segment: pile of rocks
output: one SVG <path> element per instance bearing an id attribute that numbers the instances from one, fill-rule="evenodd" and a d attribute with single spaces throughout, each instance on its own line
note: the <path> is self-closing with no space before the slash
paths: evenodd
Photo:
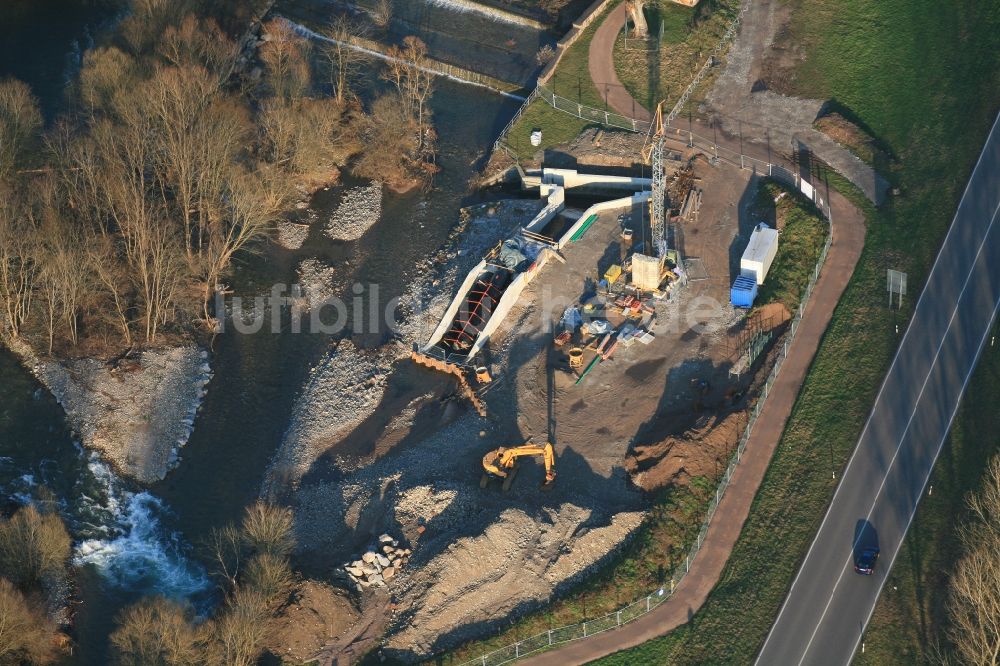
<path id="1" fill-rule="evenodd" d="M 362 555 L 360 559 L 344 565 L 344 569 L 355 584 L 359 592 L 371 586 L 384 587 L 387 581 L 397 574 L 403 566 L 407 563 L 412 552 L 410 548 L 401 548 L 398 541 L 387 534 L 382 534 L 378 540 L 378 545 L 374 546 Z"/>

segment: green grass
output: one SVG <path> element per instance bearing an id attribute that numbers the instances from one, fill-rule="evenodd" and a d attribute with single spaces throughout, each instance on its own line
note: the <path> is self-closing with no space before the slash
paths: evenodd
<path id="1" fill-rule="evenodd" d="M 512 127 L 505 141 L 510 149 L 522 159 L 528 159 L 546 149 L 571 141 L 577 137 L 582 130 L 591 124 L 572 115 L 555 109 L 543 101 L 535 100 Z M 594 34 L 607 14 L 619 2 L 612 2 L 600 17 L 594 20 L 562 57 L 547 88 L 558 95 L 587 106 L 604 109 L 605 103 L 593 83 L 588 69 L 589 48 Z M 530 134 L 535 128 L 542 131 L 542 143 L 538 148 L 530 145 Z"/>
<path id="2" fill-rule="evenodd" d="M 562 144 L 568 143 L 575 139 L 590 123 L 555 109 L 541 99 L 536 99 L 530 104 L 522 115 L 512 127 L 505 140 L 506 145 L 519 156 L 526 157 Z M 530 145 L 530 134 L 536 129 L 542 130 L 542 144 L 537 147 Z"/>
<path id="3" fill-rule="evenodd" d="M 865 250 L 824 337 L 767 474 L 719 584 L 692 622 L 665 637 L 599 661 L 601 665 L 749 663 L 761 645 L 835 488 L 830 471 L 842 469 L 853 448 L 898 342 L 894 326 L 904 327 L 1000 103 L 1000 4 L 970 1 L 943 3 L 933 0 L 845 0 L 834 4 L 819 0 L 792 0 L 791 37 L 808 56 L 792 83 L 800 94 L 836 99 L 851 108 L 901 160 L 890 177 L 902 187 L 902 196 L 875 212 L 839 177 L 830 180 L 862 205 L 870 222 Z M 881 664 L 920 661 L 930 628 L 940 627 L 940 589 L 927 598 L 933 579 L 914 574 L 912 591 L 886 596 L 868 632 L 880 646 Z M 947 544 L 954 499 L 935 522 L 930 515 L 910 534 L 898 567 L 930 572 L 954 553 Z M 953 474 L 955 491 L 980 472 L 982 460 L 995 446 L 996 419 L 969 429 L 987 451 L 969 454 L 962 444 L 946 451 L 936 474 Z M 888 266 L 909 272 L 911 291 L 902 312 L 888 312 L 885 306 L 885 270 Z M 989 421 L 995 400 L 971 390 L 964 410 Z M 919 627 L 897 628 L 917 617 Z M 775 568 L 776 560 L 791 564 Z"/>
<path id="4" fill-rule="evenodd" d="M 758 305 L 780 302 L 793 314 L 799 306 L 802 295 L 815 269 L 829 230 L 829 226 L 812 203 L 799 193 L 772 182 L 765 182 L 757 193 L 756 210 L 774 214 L 781 232 L 778 250 L 767 277 L 760 290 Z M 782 193 L 786 194 L 776 204 L 774 199 Z"/>
<path id="5" fill-rule="evenodd" d="M 615 67 L 619 80 L 636 100 L 651 111 L 660 100 L 666 100 L 669 107 L 673 105 L 694 78 L 695 74 L 718 43 L 735 15 L 738 0 L 714 0 L 701 3 L 697 10 L 666 2 L 660 9 L 664 18 L 664 38 L 659 51 L 645 51 L 626 46 L 624 34 L 619 35 L 614 48 Z M 657 28 L 650 24 L 651 31 Z"/>

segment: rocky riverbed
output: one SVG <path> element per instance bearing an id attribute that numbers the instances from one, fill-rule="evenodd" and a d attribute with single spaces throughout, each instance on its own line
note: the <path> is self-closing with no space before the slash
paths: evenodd
<path id="1" fill-rule="evenodd" d="M 212 375 L 207 352 L 192 346 L 147 350 L 110 364 L 100 359 L 86 358 L 60 361 L 39 357 L 24 342 L 13 342 L 10 346 L 63 407 L 68 423 L 85 447 L 95 450 L 122 474 L 143 483 L 151 483 L 163 479 L 178 460 L 178 451 L 187 441 L 193 429 L 194 420 Z"/>

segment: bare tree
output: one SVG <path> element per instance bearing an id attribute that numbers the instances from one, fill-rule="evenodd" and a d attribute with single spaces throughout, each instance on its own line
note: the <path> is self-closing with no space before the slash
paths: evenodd
<path id="1" fill-rule="evenodd" d="M 270 85 L 275 95 L 286 100 L 296 99 L 305 95 L 310 85 L 310 75 L 308 57 L 310 45 L 306 39 L 295 32 L 291 25 L 285 19 L 275 18 L 264 24 L 264 33 L 266 40 L 259 52 L 260 56 L 268 71 Z"/>
<path id="2" fill-rule="evenodd" d="M 227 591 L 234 589 L 241 571 L 241 567 L 243 551 L 242 536 L 238 528 L 233 525 L 227 525 L 221 528 L 213 528 L 209 535 L 206 548 L 208 557 L 212 560 L 212 573 L 223 580 L 222 590 Z"/>
<path id="3" fill-rule="evenodd" d="M 392 18 L 392 5 L 391 0 L 377 0 L 371 14 L 373 23 L 379 27 L 384 28 L 388 26 Z"/>
<path id="4" fill-rule="evenodd" d="M 249 550 L 254 553 L 265 553 L 280 557 L 286 557 L 291 553 L 295 543 L 293 528 L 293 517 L 290 509 L 258 501 L 246 509 L 242 524 L 242 532 L 244 536 L 244 542 Z"/>
<path id="5" fill-rule="evenodd" d="M 237 588 L 228 601 L 227 607 L 215 624 L 215 635 L 220 647 L 222 662 L 230 666 L 254 666 L 262 651 L 262 646 L 266 633 L 265 621 L 269 616 L 267 599 L 260 591 L 249 589 Z"/>
<path id="6" fill-rule="evenodd" d="M 175 67 L 202 66 L 212 73 L 218 83 L 222 83 L 221 78 L 227 75 L 231 64 L 236 54 L 236 45 L 223 32 L 213 18 L 199 18 L 189 13 L 177 26 L 172 25 L 167 27 L 157 45 L 157 51 L 166 61 Z"/>
<path id="7" fill-rule="evenodd" d="M 36 100 L 27 84 L 14 79 L 0 80 L 0 180 L 7 180 L 20 164 L 31 145 L 38 137 L 38 133 L 42 125 L 42 117 Z"/>
<path id="8" fill-rule="evenodd" d="M 3 308 L 4 322 L 0 329 L 15 338 L 20 336 L 21 330 L 29 315 L 38 266 L 34 260 L 36 236 L 29 216 L 19 197 L 12 192 L 4 192 L 0 188 L 0 302 Z"/>
<path id="9" fill-rule="evenodd" d="M 258 591 L 266 601 L 268 611 L 272 613 L 278 609 L 288 598 L 293 584 L 293 578 L 287 557 L 279 556 L 264 552 L 254 556 L 246 567 L 243 584 L 246 588 Z"/>
<path id="10" fill-rule="evenodd" d="M 24 595 L 13 586 L 10 581 L 0 577 L 0 664 L 47 664 L 53 662 L 56 656 L 53 647 L 55 628 L 40 610 L 30 606 Z"/>
<path id="11" fill-rule="evenodd" d="M 202 260 L 203 298 L 203 310 L 206 321 L 210 321 L 209 304 L 222 276 L 229 266 L 233 256 L 254 241 L 268 233 L 287 200 L 287 192 L 281 180 L 263 170 L 255 173 L 233 173 L 228 181 L 225 194 L 225 211 L 223 216 L 208 227 L 208 238 Z"/>
<path id="12" fill-rule="evenodd" d="M 131 56 L 115 47 L 94 47 L 83 54 L 83 62 L 79 76 L 79 84 L 80 96 L 86 109 L 93 115 L 100 110 L 110 110 L 112 100 L 121 90 L 135 83 L 138 78 L 138 64 Z"/>
<path id="13" fill-rule="evenodd" d="M 151 665 L 174 666 L 197 666 L 208 662 L 206 651 L 209 637 L 205 630 L 194 625 L 192 609 L 161 598 L 143 599 L 123 611 L 118 617 L 117 626 L 110 637 L 116 663 L 126 666 L 147 666 Z"/>
<path id="14" fill-rule="evenodd" d="M 24 588 L 34 585 L 46 576 L 62 572 L 70 555 L 70 538 L 59 516 L 53 513 L 41 513 L 32 505 L 20 508 L 10 519 L 0 523 L 0 570 L 14 583 Z"/>
<path id="15" fill-rule="evenodd" d="M 359 34 L 360 27 L 356 25 L 345 15 L 339 15 L 322 34 L 330 41 L 322 43 L 321 52 L 326 62 L 329 79 L 334 98 L 341 107 L 347 100 L 350 86 L 359 73 L 361 63 L 363 59 L 363 54 L 355 48 L 350 47 L 350 40 Z"/>
<path id="16" fill-rule="evenodd" d="M 394 46 L 389 49 L 390 60 L 384 77 L 395 85 L 408 111 L 415 121 L 417 130 L 421 137 L 418 141 L 422 147 L 427 103 L 432 95 L 434 74 L 430 68 L 426 45 L 416 36 L 408 36 L 404 38 L 402 47 Z"/>
<path id="17" fill-rule="evenodd" d="M 986 474 L 982 490 L 970 497 L 969 504 L 973 517 L 972 522 L 961 530 L 960 535 L 965 554 L 959 561 L 951 578 L 948 611 L 951 622 L 949 635 L 957 651 L 968 664 L 1000 664 L 1000 455 L 991 461 Z"/>

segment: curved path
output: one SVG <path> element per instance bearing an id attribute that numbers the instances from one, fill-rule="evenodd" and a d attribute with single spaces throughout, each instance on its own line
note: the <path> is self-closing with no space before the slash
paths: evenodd
<path id="1" fill-rule="evenodd" d="M 670 598 L 653 611 L 621 628 L 568 644 L 564 647 L 521 660 L 522 664 L 581 664 L 658 637 L 687 622 L 702 605 L 718 581 L 749 512 L 751 504 L 779 441 L 805 376 L 834 309 L 853 272 L 864 244 L 865 228 L 864 219 L 856 208 L 837 192 L 831 191 L 829 196 L 832 209 L 832 242 L 827 259 L 787 356 L 748 440 L 745 452 L 711 522 L 702 547 L 691 567 Z"/>
<path id="2" fill-rule="evenodd" d="M 639 120 L 648 121 L 652 118 L 650 112 L 637 102 L 618 79 L 614 65 L 613 51 L 615 42 L 625 23 L 627 14 L 626 5 L 622 3 L 610 12 L 595 32 L 588 51 L 588 67 L 592 80 L 608 106 L 618 113 Z"/>
<path id="3" fill-rule="evenodd" d="M 653 611 L 621 628 L 568 644 L 563 647 L 521 660 L 525 664 L 582 664 L 661 636 L 690 620 L 703 604 L 717 583 L 749 513 L 750 507 L 776 448 L 807 372 L 834 310 L 851 277 L 864 245 L 865 221 L 860 211 L 837 191 L 830 191 L 828 196 L 832 211 L 832 242 L 828 256 L 787 357 L 749 437 L 745 452 L 711 522 L 701 549 L 672 596 Z M 612 54 L 614 42 L 625 22 L 625 6 L 621 5 L 611 12 L 596 32 L 589 51 L 589 69 L 595 83 L 610 107 L 623 114 L 641 117 L 631 109 L 641 109 L 647 120 L 650 115 L 627 92 L 615 75 Z M 760 144 L 748 144 L 721 133 L 716 139 L 719 146 L 773 163 L 784 161 Z"/>

